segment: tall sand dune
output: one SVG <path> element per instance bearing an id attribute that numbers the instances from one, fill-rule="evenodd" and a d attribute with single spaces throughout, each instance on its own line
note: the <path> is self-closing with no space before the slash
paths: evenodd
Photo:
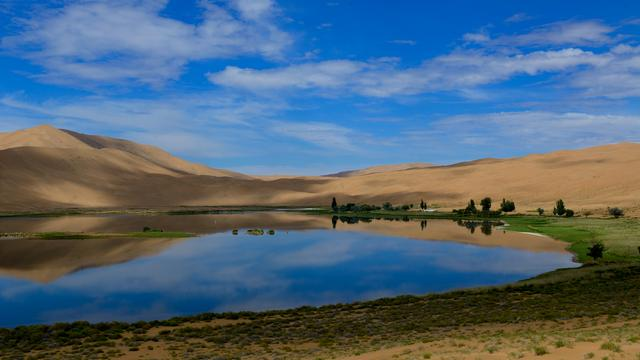
<path id="1" fill-rule="evenodd" d="M 422 198 L 429 203 L 445 209 L 464 206 L 468 199 L 489 196 L 499 201 L 503 198 L 514 199 L 519 212 L 540 207 L 550 210 L 555 200 L 562 198 L 573 210 L 604 209 L 608 206 L 621 206 L 630 214 L 638 214 L 640 207 L 640 143 L 625 143 L 506 159 L 484 159 L 443 166 L 435 166 L 421 163 L 378 167 L 328 176 L 310 177 L 253 177 L 191 163 L 175 157 L 155 147 L 107 137 L 81 134 L 48 126 L 42 126 L 0 135 L 0 211 L 42 210 L 73 207 L 112 208 L 244 205 L 328 205 L 334 195 L 341 202 L 363 202 L 379 204 L 388 200 L 394 204 L 419 203 Z"/>

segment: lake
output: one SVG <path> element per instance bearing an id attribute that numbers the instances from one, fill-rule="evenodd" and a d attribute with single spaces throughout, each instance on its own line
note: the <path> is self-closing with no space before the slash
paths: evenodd
<path id="1" fill-rule="evenodd" d="M 0 240 L 0 327 L 79 320 L 98 321 L 129 321 L 159 319 L 205 312 L 281 309 L 307 305 L 318 305 L 359 301 L 406 294 L 421 294 L 478 286 L 510 283 L 559 268 L 576 267 L 571 254 L 564 250 L 566 244 L 545 237 L 512 232 L 487 224 L 446 220 L 369 220 L 305 215 L 286 212 L 257 212 L 251 213 L 204 215 L 114 215 L 0 219 L 0 232 L 37 232 L 60 231 L 87 232 L 124 232 L 139 231 L 146 226 L 167 231 L 186 231 L 199 234 L 195 238 L 180 239 Z M 251 235 L 246 231 L 253 228 L 265 229 L 264 235 Z"/>

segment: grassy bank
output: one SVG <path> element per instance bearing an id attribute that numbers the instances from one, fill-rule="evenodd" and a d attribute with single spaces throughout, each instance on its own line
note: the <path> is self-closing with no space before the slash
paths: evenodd
<path id="1" fill-rule="evenodd" d="M 0 354 L 5 358 L 19 358 L 26 354 L 34 356 L 71 358 L 92 355 L 108 358 L 130 353 L 163 351 L 161 357 L 190 358 L 204 358 L 214 356 L 224 359 L 241 358 L 324 358 L 372 351 L 391 346 L 435 342 L 484 324 L 520 324 L 541 321 L 564 321 L 575 318 L 592 325 L 599 318 L 609 321 L 637 320 L 640 314 L 640 265 L 609 265 L 587 267 L 576 270 L 558 270 L 554 276 L 546 276 L 507 286 L 420 296 L 405 296 L 351 304 L 340 304 L 316 308 L 306 307 L 282 311 L 251 313 L 204 314 L 167 320 L 129 324 L 119 323 L 90 324 L 85 322 L 47 326 L 31 326 L 0 330 Z"/>
<path id="2" fill-rule="evenodd" d="M 587 263 L 592 261 L 587 255 L 588 247 L 597 242 L 604 243 L 606 250 L 602 261 L 609 262 L 640 262 L 640 220 L 633 218 L 626 219 L 622 218 L 617 219 L 611 218 L 571 218 L 528 216 L 511 216 L 501 218 L 508 223 L 507 229 L 511 231 L 532 232 L 543 234 L 569 243 L 569 250 L 576 254 L 577 260 L 583 263 Z"/>

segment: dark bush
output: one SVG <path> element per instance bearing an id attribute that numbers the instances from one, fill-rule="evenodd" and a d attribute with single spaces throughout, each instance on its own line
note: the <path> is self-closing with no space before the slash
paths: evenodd
<path id="1" fill-rule="evenodd" d="M 483 212 L 487 212 L 490 211 L 492 203 L 492 199 L 490 197 L 486 197 L 482 199 L 480 203 Z"/>
<path id="2" fill-rule="evenodd" d="M 516 208 L 515 205 L 514 201 L 510 200 L 503 199 L 501 205 L 501 210 L 504 212 L 510 212 L 515 211 Z"/>
<path id="3" fill-rule="evenodd" d="M 592 258 L 596 261 L 602 258 L 605 250 L 606 250 L 603 244 L 601 243 L 596 243 L 589 247 L 588 250 L 587 255 Z"/>
<path id="4" fill-rule="evenodd" d="M 616 218 L 618 218 L 624 216 L 624 211 L 618 207 L 608 208 L 608 213 Z"/>
<path id="5" fill-rule="evenodd" d="M 566 209 L 564 203 L 562 199 L 560 199 L 556 202 L 556 206 L 553 211 L 554 215 L 561 216 L 565 215 Z"/>
<path id="6" fill-rule="evenodd" d="M 538 208 L 537 211 L 540 216 L 542 216 L 544 214 L 545 210 L 542 208 Z"/>
<path id="7" fill-rule="evenodd" d="M 569 218 L 569 217 L 573 217 L 575 214 L 575 212 L 574 211 L 570 209 L 566 209 L 565 214 L 565 216 Z"/>

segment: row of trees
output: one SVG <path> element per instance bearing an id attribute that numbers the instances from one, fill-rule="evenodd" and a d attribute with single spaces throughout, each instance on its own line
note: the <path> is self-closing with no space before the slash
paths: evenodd
<path id="1" fill-rule="evenodd" d="M 560 199 L 556 201 L 556 205 L 553 209 L 553 216 L 569 217 L 573 217 L 576 213 L 571 209 L 566 208 L 564 201 Z M 624 216 L 624 211 L 617 207 L 607 209 L 608 214 L 616 218 Z M 544 215 L 545 211 L 542 207 L 537 209 L 539 215 Z M 592 215 L 592 211 L 585 211 L 583 214 L 586 216 Z"/>
<path id="2" fill-rule="evenodd" d="M 516 209 L 515 201 L 503 198 L 498 211 L 492 211 L 492 198 L 486 197 L 480 201 L 481 210 L 478 210 L 475 200 L 471 199 L 468 203 L 466 208 L 462 209 L 454 209 L 455 213 L 466 215 L 489 215 L 494 216 L 515 211 Z M 375 205 L 348 203 L 349 204 L 339 206 L 335 197 L 333 197 L 331 207 L 334 212 L 348 212 L 384 210 L 389 211 L 398 211 L 400 210 L 407 211 L 414 208 L 413 204 L 406 204 L 401 206 L 395 207 L 389 202 L 385 202 L 381 207 Z M 563 200 L 558 199 L 553 210 L 553 216 L 570 217 L 576 216 L 574 210 L 567 208 Z M 608 208 L 609 215 L 618 218 L 624 216 L 624 211 L 617 207 Z M 428 203 L 421 199 L 418 207 L 422 210 L 428 209 Z M 540 216 L 545 214 L 544 208 L 538 208 L 537 211 Z M 585 212 L 586 217 L 592 212 Z"/>
<path id="3" fill-rule="evenodd" d="M 481 210 L 478 210 L 474 199 L 471 199 L 468 203 L 466 208 L 462 209 L 457 209 L 453 211 L 456 213 L 466 215 L 488 215 L 492 216 L 499 215 L 503 212 L 511 212 L 516 210 L 515 201 L 504 199 L 504 197 L 500 205 L 500 209 L 496 211 L 491 211 L 492 205 L 492 199 L 489 197 L 484 197 L 480 202 Z"/>
<path id="4" fill-rule="evenodd" d="M 395 207 L 389 202 L 385 202 L 381 207 L 376 205 L 362 204 L 349 203 L 342 205 L 338 205 L 337 201 L 335 197 L 333 197 L 331 207 L 334 212 L 363 212 L 380 210 L 382 209 L 386 211 L 401 211 L 399 210 L 407 211 L 413 208 L 413 204 L 406 204 L 401 206 Z"/>

